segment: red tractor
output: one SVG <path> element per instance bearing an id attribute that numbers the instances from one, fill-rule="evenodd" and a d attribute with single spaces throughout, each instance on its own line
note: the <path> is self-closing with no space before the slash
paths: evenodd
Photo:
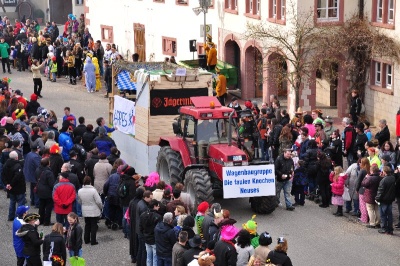
<path id="1" fill-rule="evenodd" d="M 239 138 L 237 135 L 237 127 L 236 122 L 237 115 L 234 109 L 222 106 L 219 102 L 216 97 L 204 96 L 199 97 L 190 97 L 194 106 L 182 106 L 179 111 L 179 116 L 173 124 L 173 130 L 176 136 L 166 137 L 161 137 L 159 144 L 161 148 L 158 154 L 157 163 L 157 170 L 161 179 L 173 186 L 179 182 L 184 183 L 186 190 L 191 196 L 194 201 L 196 208 L 201 201 L 213 202 L 213 192 L 222 191 L 223 186 L 222 181 L 223 172 L 222 174 L 223 167 L 242 166 L 256 163 L 249 161 L 248 153 L 243 150 L 244 146 L 240 144 Z M 257 213 L 261 213 L 265 214 L 273 212 L 278 204 L 276 196 L 250 197 L 251 208 Z"/>

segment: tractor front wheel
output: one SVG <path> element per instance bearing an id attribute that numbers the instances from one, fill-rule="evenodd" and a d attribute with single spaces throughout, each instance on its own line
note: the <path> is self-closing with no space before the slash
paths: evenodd
<path id="1" fill-rule="evenodd" d="M 206 201 L 211 204 L 213 200 L 213 193 L 211 179 L 206 169 L 192 169 L 187 172 L 185 176 L 185 187 L 187 192 L 190 196 L 194 204 L 194 210 L 197 210 L 197 207 L 201 202 Z"/>
<path id="2" fill-rule="evenodd" d="M 160 180 L 162 180 L 173 187 L 174 187 L 177 182 L 182 182 L 181 175 L 184 169 L 182 159 L 180 153 L 176 151 L 172 150 L 170 146 L 161 147 L 159 153 L 158 153 L 156 169 L 160 176 Z"/>

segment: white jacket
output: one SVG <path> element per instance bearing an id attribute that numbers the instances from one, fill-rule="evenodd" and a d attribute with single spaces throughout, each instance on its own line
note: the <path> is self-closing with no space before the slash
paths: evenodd
<path id="1" fill-rule="evenodd" d="M 78 192 L 78 202 L 81 204 L 82 208 L 82 216 L 85 217 L 98 217 L 101 215 L 102 207 L 103 209 L 102 201 L 100 196 L 96 190 L 92 185 L 84 185 Z"/>

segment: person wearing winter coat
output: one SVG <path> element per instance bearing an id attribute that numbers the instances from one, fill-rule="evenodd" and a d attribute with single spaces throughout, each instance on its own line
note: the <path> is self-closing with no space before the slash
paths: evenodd
<path id="1" fill-rule="evenodd" d="M 30 183 L 30 197 L 31 205 L 33 205 L 37 207 L 39 207 L 39 199 L 36 194 L 34 190 L 37 184 L 37 180 L 35 174 L 36 169 L 40 166 L 41 157 L 39 154 L 40 148 L 39 150 L 37 145 L 36 147 L 32 146 L 31 148 L 31 152 L 28 153 L 25 157 L 24 165 L 23 168 L 23 172 L 25 177 L 25 181 Z"/>
<path id="2" fill-rule="evenodd" d="M 85 82 L 86 88 L 89 93 L 93 93 L 96 89 L 96 76 L 95 71 L 96 73 L 96 68 L 92 61 L 92 58 L 89 56 L 87 56 L 85 62 L 83 69 L 83 71 L 85 75 Z"/>
<path id="3" fill-rule="evenodd" d="M 16 213 L 17 217 L 14 219 L 13 224 L 12 232 L 13 238 L 13 244 L 17 259 L 17 266 L 24 266 L 25 264 L 25 257 L 23 253 L 24 243 L 23 239 L 15 233 L 25 224 L 25 223 L 23 219 L 27 213 L 30 207 L 28 206 L 23 205 L 18 207 Z"/>
<path id="4" fill-rule="evenodd" d="M 67 217 L 68 221 L 68 227 L 66 237 L 66 246 L 69 251 L 70 258 L 71 257 L 82 257 L 82 235 L 83 231 L 81 225 L 80 227 L 79 219 L 78 215 L 73 212 L 70 212 Z"/>
<path id="5" fill-rule="evenodd" d="M 143 197 L 144 192 L 145 192 L 144 188 L 139 187 L 136 191 L 136 192 L 133 199 L 129 202 L 129 206 L 127 209 L 128 214 L 128 219 L 124 219 L 123 224 L 123 231 L 126 236 L 124 237 L 129 238 L 129 243 L 130 255 L 132 260 L 132 264 L 137 262 L 138 248 L 138 241 L 136 231 L 136 223 L 135 225 L 136 217 L 136 211 L 138 203 Z M 128 225 L 125 225 L 127 221 Z"/>
<path id="6" fill-rule="evenodd" d="M 112 166 L 111 166 L 106 158 L 106 154 L 102 152 L 103 153 L 99 153 L 99 160 L 94 166 L 93 172 L 94 174 L 94 186 L 100 195 L 103 195 L 103 188 L 105 183 L 111 174 L 112 168 Z"/>
<path id="7" fill-rule="evenodd" d="M 82 207 L 82 215 L 85 219 L 84 240 L 86 244 L 91 243 L 91 245 L 97 245 L 98 243 L 96 239 L 97 232 L 98 228 L 97 222 L 98 218 L 101 214 L 102 208 L 103 208 L 103 204 L 100 196 L 96 190 L 91 184 L 91 180 L 89 176 L 86 176 L 83 181 L 83 187 L 78 192 L 78 200 Z"/>
<path id="8" fill-rule="evenodd" d="M 136 209 L 135 220 L 133 221 L 131 218 L 131 222 L 134 222 L 135 225 L 135 230 L 137 237 L 138 241 L 137 256 L 137 264 L 138 266 L 147 264 L 146 263 L 146 251 L 144 235 L 143 234 L 140 230 L 140 216 L 148 210 L 148 204 L 151 202 L 152 198 L 152 192 L 148 190 L 147 190 L 143 193 L 143 197 L 139 201 L 137 204 Z"/>
<path id="9" fill-rule="evenodd" d="M 358 195 L 359 201 L 359 208 L 361 216 L 360 217 L 360 221 L 365 224 L 368 222 L 368 214 L 365 200 L 364 199 L 364 195 L 365 189 L 361 184 L 364 179 L 366 176 L 370 171 L 370 166 L 368 158 L 364 157 L 363 159 L 362 157 L 360 164 L 359 163 L 360 170 L 358 174 L 358 176 L 355 187 L 355 190 Z"/>
<path id="10" fill-rule="evenodd" d="M 287 254 L 288 246 L 287 239 L 283 237 L 279 237 L 278 240 L 277 245 L 274 250 L 273 250 L 268 254 L 267 261 L 269 258 L 270 263 L 272 263 L 276 265 L 288 266 L 292 266 L 292 264 L 291 260 Z"/>
<path id="11" fill-rule="evenodd" d="M 76 198 L 76 191 L 75 187 L 68 179 L 68 172 L 62 172 L 59 178 L 59 183 L 54 186 L 53 191 L 54 212 L 56 213 L 56 220 L 64 226 L 67 227 L 67 215 L 72 212 L 73 204 Z"/>
<path id="12" fill-rule="evenodd" d="M 37 182 L 37 189 L 36 193 L 39 200 L 39 210 L 40 220 L 39 218 L 40 223 L 46 226 L 50 225 L 51 215 L 52 210 L 53 206 L 52 193 L 55 181 L 54 175 L 49 166 L 50 162 L 49 158 L 41 159 L 40 165 L 38 169 L 36 169 L 35 174 Z"/>
<path id="13" fill-rule="evenodd" d="M 259 241 L 259 246 L 256 248 L 255 249 L 254 255 L 255 257 L 259 257 L 261 260 L 261 266 L 264 266 L 267 259 L 268 255 L 271 251 L 269 247 L 269 246 L 272 242 L 272 238 L 270 234 L 268 232 L 264 232 L 260 234 Z"/>
<path id="14" fill-rule="evenodd" d="M 76 152 L 74 151 L 76 150 L 71 150 L 69 154 L 70 156 L 70 161 L 69 163 L 71 167 L 71 173 L 75 174 L 77 177 L 79 181 L 79 184 L 82 185 L 83 183 L 83 179 L 85 176 L 83 164 L 77 160 L 78 157 Z"/>
<path id="15" fill-rule="evenodd" d="M 387 121 L 385 119 L 381 119 L 380 121 L 379 119 L 379 125 L 380 131 L 378 131 L 375 135 L 375 139 L 377 139 L 379 144 L 379 148 L 380 147 L 387 141 L 390 141 L 390 133 L 389 129 L 387 125 Z"/>
<path id="16" fill-rule="evenodd" d="M 345 186 L 348 188 L 351 200 L 346 202 L 345 204 L 346 208 L 345 212 L 357 217 L 360 212 L 359 207 L 359 199 L 358 194 L 355 190 L 359 171 L 360 171 L 358 163 L 352 163 L 354 164 L 350 165 L 346 171 L 346 176 L 347 174 L 348 178 L 345 183 Z M 354 208 L 352 208 L 352 203 L 353 205 Z"/>
<path id="17" fill-rule="evenodd" d="M 87 158 L 87 153 L 85 149 L 82 145 L 82 138 L 81 136 L 77 136 L 73 138 L 74 144 L 71 150 L 71 151 L 75 151 L 75 152 L 77 156 L 76 160 L 77 159 L 81 164 L 85 164 L 84 163 Z"/>
<path id="18" fill-rule="evenodd" d="M 254 255 L 254 249 L 252 245 L 251 244 L 251 236 L 250 234 L 247 230 L 243 229 L 239 231 L 237 239 L 237 243 L 235 245 L 238 254 L 237 257 L 237 266 L 247 266 L 248 261 L 250 257 Z"/>
<path id="19" fill-rule="evenodd" d="M 182 230 L 179 234 L 178 238 L 178 242 L 175 243 L 172 250 L 172 265 L 175 266 L 185 266 L 183 263 L 183 253 L 187 250 L 187 246 L 188 237 L 187 232 L 182 232 Z"/>
<path id="20" fill-rule="evenodd" d="M 329 207 L 331 195 L 330 190 L 330 182 L 329 178 L 330 172 L 332 168 L 332 163 L 330 159 L 324 154 L 326 153 L 319 153 L 318 156 L 317 168 L 316 185 L 318 185 L 319 189 L 320 189 L 321 201 L 322 201 L 319 207 L 324 208 L 325 208 Z"/>
<path id="21" fill-rule="evenodd" d="M 157 212 L 160 206 L 157 200 L 152 199 L 148 206 L 148 210 L 141 214 L 139 218 L 139 230 L 143 236 L 146 248 L 147 255 L 146 266 L 157 266 L 157 260 L 155 240 L 155 235 L 154 230 L 157 224 L 162 221 L 161 215 Z"/>
<path id="22" fill-rule="evenodd" d="M 60 131 L 59 139 L 58 142 L 60 147 L 62 147 L 62 154 L 61 152 L 64 161 L 67 162 L 70 160 L 69 153 L 73 146 L 73 142 L 71 137 L 71 133 L 73 129 L 69 124 L 69 122 L 64 120 L 62 128 Z"/>
<path id="23" fill-rule="evenodd" d="M 26 193 L 26 185 L 21 163 L 18 159 L 18 154 L 15 150 L 9 153 L 9 158 L 6 162 L 3 167 L 3 180 L 7 190 L 10 197 L 10 201 L 8 217 L 8 221 L 13 221 L 15 217 L 16 203 L 19 207 L 26 204 L 25 191 Z"/>
<path id="24" fill-rule="evenodd" d="M 88 124 L 86 127 L 86 131 L 87 132 L 83 133 L 82 140 L 82 144 L 86 151 L 87 152 L 88 152 L 93 149 L 92 145 L 93 141 L 96 137 L 96 135 L 94 131 L 93 130 L 93 126 L 92 124 Z"/>
<path id="25" fill-rule="evenodd" d="M 163 217 L 163 221 L 158 223 L 155 228 L 154 231 L 156 249 L 157 259 L 157 265 L 172 265 L 172 251 L 173 247 L 176 242 L 176 237 L 173 228 L 172 224 L 173 220 L 173 214 L 170 212 L 166 212 Z"/>
<path id="26" fill-rule="evenodd" d="M 214 249 L 214 253 L 216 258 L 214 265 L 217 266 L 237 266 L 237 261 L 238 255 L 235 247 L 234 240 L 239 233 L 239 229 L 232 225 L 227 225 L 222 227 L 220 240 L 216 242 Z"/>
<path id="27" fill-rule="evenodd" d="M 37 96 L 34 92 L 30 97 L 30 101 L 28 103 L 26 108 L 26 112 L 29 119 L 31 116 L 35 116 L 37 115 L 37 111 L 40 106 L 40 103 L 37 101 L 38 95 Z M 40 93 L 39 91 L 38 89 L 38 93 Z"/>
<path id="28" fill-rule="evenodd" d="M 50 164 L 50 169 L 52 170 L 54 177 L 57 177 L 61 171 L 61 168 L 64 162 L 64 161 L 60 153 L 60 148 L 57 143 L 50 147 L 50 158 L 49 156 Z"/>
<path id="29" fill-rule="evenodd" d="M 284 150 L 286 151 L 275 160 L 276 187 L 276 194 L 279 200 L 281 191 L 283 188 L 286 207 L 286 210 L 291 211 L 295 209 L 292 205 L 290 198 L 291 188 L 292 183 L 291 178 L 294 172 L 294 164 L 293 160 L 291 156 L 291 150 Z"/>
<path id="30" fill-rule="evenodd" d="M 23 254 L 26 258 L 27 265 L 37 266 L 42 265 L 41 256 L 41 246 L 43 243 L 42 237 L 40 237 L 37 228 L 39 224 L 39 220 L 40 216 L 34 213 L 29 213 L 25 215 L 24 220 L 25 224 L 16 232 L 16 235 L 22 238 L 24 242 Z"/>
<path id="31" fill-rule="evenodd" d="M 329 178 L 331 183 L 332 201 L 333 205 L 337 205 L 337 211 L 333 214 L 336 216 L 343 216 L 343 204 L 344 204 L 342 196 L 344 192 L 344 188 L 346 179 L 347 179 L 347 175 L 344 172 L 343 168 L 339 166 L 334 167 L 334 171 L 330 174 Z"/>
<path id="32" fill-rule="evenodd" d="M 106 129 L 103 127 L 99 127 L 99 136 L 94 139 L 93 142 L 101 154 L 101 152 L 104 152 L 108 157 L 111 153 L 111 148 L 116 147 L 114 140 L 107 136 Z"/>
<path id="33" fill-rule="evenodd" d="M 57 256 L 61 258 L 65 262 L 67 258 L 66 253 L 66 248 L 64 236 L 63 225 L 59 223 L 55 223 L 52 228 L 52 232 L 44 237 L 43 246 L 43 261 L 51 261 L 52 256 Z"/>
<path id="34" fill-rule="evenodd" d="M 366 203 L 369 219 L 369 225 L 366 226 L 369 228 L 376 228 L 380 223 L 380 217 L 378 209 L 378 205 L 376 204 L 375 199 L 379 185 L 381 179 L 379 175 L 379 169 L 377 165 L 373 164 L 370 168 L 370 174 L 365 177 L 361 184 L 365 188 L 364 195 L 364 199 Z"/>
<path id="35" fill-rule="evenodd" d="M 381 229 L 377 232 L 393 235 L 393 223 L 392 204 L 395 199 L 396 195 L 396 191 L 395 184 L 396 180 L 394 176 L 391 168 L 387 166 L 384 166 L 382 171 L 383 179 L 380 181 L 376 197 L 375 198 L 376 202 L 378 202 L 381 220 Z"/>
<path id="36" fill-rule="evenodd" d="M 109 229 L 114 224 L 118 226 L 118 227 L 122 226 L 122 219 L 123 215 L 118 196 L 118 189 L 120 182 L 120 173 L 117 172 L 110 175 L 103 187 L 103 193 L 106 197 L 107 201 L 107 203 L 109 206 L 109 214 L 108 221 L 106 221 L 106 225 L 107 225 Z"/>
<path id="37" fill-rule="evenodd" d="M 99 154 L 97 147 L 90 152 L 89 153 L 90 157 L 85 161 L 84 168 L 86 175 L 90 176 L 92 181 L 92 185 L 94 185 L 94 167 L 99 160 L 98 152 Z"/>
<path id="38" fill-rule="evenodd" d="M 318 151 L 317 142 L 313 139 L 311 139 L 308 143 L 308 147 L 304 156 L 305 166 L 306 170 L 307 168 L 308 186 L 309 200 L 314 200 L 315 194 L 316 185 L 317 165 L 318 159 L 317 154 L 318 156 Z"/>

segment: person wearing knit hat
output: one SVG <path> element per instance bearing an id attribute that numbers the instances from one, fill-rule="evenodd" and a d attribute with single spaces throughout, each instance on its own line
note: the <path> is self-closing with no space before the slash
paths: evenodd
<path id="1" fill-rule="evenodd" d="M 255 257 L 259 257 L 261 260 L 261 261 L 265 262 L 267 258 L 270 251 L 269 245 L 272 244 L 272 239 L 271 235 L 267 232 L 264 232 L 260 234 L 259 241 L 259 245 L 254 251 L 254 255 Z"/>
<path id="2" fill-rule="evenodd" d="M 256 215 L 253 215 L 252 218 L 242 225 L 243 229 L 247 230 L 250 233 L 251 237 L 251 245 L 255 248 L 257 248 L 259 244 L 259 236 L 257 233 L 257 223 L 254 219 L 256 218 Z"/>
<path id="3" fill-rule="evenodd" d="M 20 205 L 22 206 L 18 206 L 16 213 L 17 217 L 14 219 L 13 224 L 12 232 L 13 238 L 13 244 L 14 248 L 17 258 L 17 265 L 24 265 L 25 259 L 23 252 L 24 244 L 23 239 L 20 237 L 16 235 L 16 233 L 25 223 L 23 219 L 27 213 L 27 212 L 30 208 L 29 206 L 25 205 Z"/>
<path id="4" fill-rule="evenodd" d="M 209 206 L 208 202 L 204 201 L 200 203 L 197 208 L 197 213 L 195 217 L 196 222 L 197 232 L 204 241 L 204 235 L 202 230 L 202 226 L 204 219 L 205 214 L 207 211 L 209 207 Z"/>

